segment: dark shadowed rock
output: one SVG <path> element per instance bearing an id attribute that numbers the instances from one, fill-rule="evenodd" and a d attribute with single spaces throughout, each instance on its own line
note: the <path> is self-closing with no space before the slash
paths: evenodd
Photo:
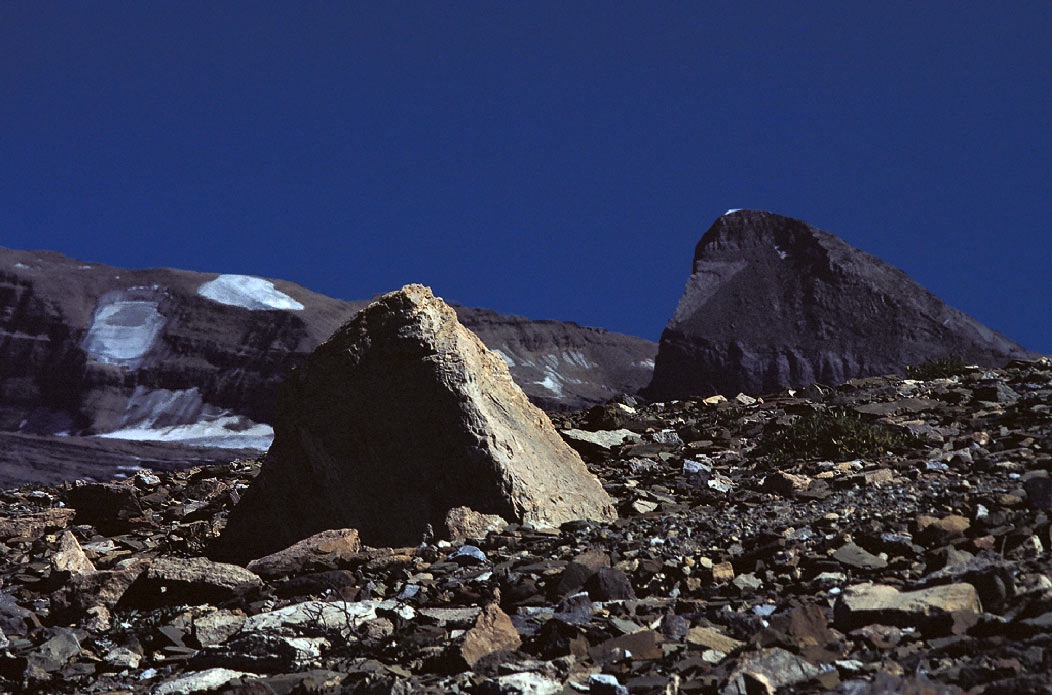
<path id="1" fill-rule="evenodd" d="M 128 529 L 135 519 L 141 518 L 143 512 L 139 499 L 138 491 L 132 486 L 126 484 L 108 483 L 94 483 L 74 486 L 68 495 L 68 504 L 77 511 L 75 521 L 79 524 L 90 524 L 104 532 L 119 532 Z"/>
<path id="2" fill-rule="evenodd" d="M 239 566 L 211 561 L 204 558 L 171 558 L 158 558 L 138 577 L 121 599 L 120 604 L 132 607 L 171 605 L 180 603 L 193 604 L 222 601 L 245 594 L 261 585 L 261 580 L 257 575 Z"/>
<path id="3" fill-rule="evenodd" d="M 646 393 L 652 398 L 664 399 L 713 394 L 761 393 L 813 383 L 839 384 L 856 377 L 900 372 L 908 365 L 954 353 L 981 365 L 1001 366 L 1013 358 L 1034 356 L 1018 345 L 947 305 L 895 268 L 802 221 L 770 213 L 744 210 L 719 217 L 696 246 L 692 272 L 675 313 L 662 334 L 653 380 Z"/>
<path id="4" fill-rule="evenodd" d="M 217 551 L 221 557 L 246 561 L 327 528 L 356 527 L 367 544 L 412 545 L 422 540 L 428 528 L 442 529 L 448 510 L 461 506 L 514 521 L 551 526 L 581 518 L 609 519 L 614 516 L 609 498 L 572 449 L 563 442 L 544 413 L 531 404 L 511 379 L 506 363 L 458 322 L 452 309 L 421 285 L 410 285 L 371 304 L 316 351 L 285 383 L 276 438 L 258 478 L 232 514 Z"/>

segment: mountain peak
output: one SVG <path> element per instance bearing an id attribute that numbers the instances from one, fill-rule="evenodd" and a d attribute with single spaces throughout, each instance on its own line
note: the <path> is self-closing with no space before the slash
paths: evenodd
<path id="1" fill-rule="evenodd" d="M 1014 358 L 1034 355 L 938 299 L 898 269 L 801 220 L 763 211 L 737 210 L 719 217 L 696 245 L 691 275 L 674 315 L 664 331 L 649 395 L 658 399 L 717 393 L 761 392 L 816 382 L 839 383 L 855 377 L 897 372 L 909 365 L 953 352 L 980 364 L 995 366 Z"/>

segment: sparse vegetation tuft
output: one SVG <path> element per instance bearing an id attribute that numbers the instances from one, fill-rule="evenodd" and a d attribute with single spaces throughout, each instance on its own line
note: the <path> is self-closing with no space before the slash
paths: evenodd
<path id="1" fill-rule="evenodd" d="M 913 440 L 908 434 L 888 426 L 867 421 L 857 414 L 840 410 L 816 412 L 799 417 L 773 435 L 767 443 L 767 453 L 774 461 L 784 461 L 792 459 L 827 459 L 839 461 L 862 457 L 878 457 L 889 451 L 899 451 L 907 447 Z"/>
<path id="2" fill-rule="evenodd" d="M 931 359 L 915 366 L 908 366 L 906 370 L 907 378 L 918 380 L 928 380 L 951 377 L 964 374 L 967 370 L 967 364 L 961 356 L 956 354 L 948 354 L 941 357 Z"/>

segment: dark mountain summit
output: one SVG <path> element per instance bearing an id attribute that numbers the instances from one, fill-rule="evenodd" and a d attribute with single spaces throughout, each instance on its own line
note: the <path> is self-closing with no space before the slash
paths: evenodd
<path id="1" fill-rule="evenodd" d="M 1034 357 L 1030 352 L 938 299 L 899 270 L 802 221 L 766 212 L 732 211 L 717 219 L 696 246 L 692 272 L 675 313 L 662 334 L 654 377 L 646 393 L 656 399 L 715 394 L 759 393 L 816 382 L 836 385 L 854 377 L 900 372 L 905 366 L 953 353 L 981 365 L 999 366 L 1014 358 Z"/>

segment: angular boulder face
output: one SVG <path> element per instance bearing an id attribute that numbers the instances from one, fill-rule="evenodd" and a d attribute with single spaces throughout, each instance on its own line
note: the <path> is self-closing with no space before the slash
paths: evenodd
<path id="1" fill-rule="evenodd" d="M 533 405 L 511 379 L 507 363 L 458 322 L 453 310 L 424 287 L 412 285 L 380 298 L 339 330 L 290 375 L 282 389 L 275 439 L 261 472 L 231 516 L 218 545 L 216 556 L 239 561 L 260 557 L 326 528 L 356 527 L 368 545 L 414 545 L 428 529 L 440 530 L 449 509 L 463 506 L 512 521 L 554 525 L 573 519 L 613 519 L 611 501 L 575 452 L 561 440 L 545 414 Z"/>
<path id="2" fill-rule="evenodd" d="M 952 353 L 985 366 L 1000 366 L 1011 359 L 1037 356 L 946 304 L 895 268 L 802 221 L 766 212 L 732 211 L 716 220 L 696 247 L 692 272 L 675 313 L 662 334 L 653 380 L 644 394 L 655 399 L 768 392 L 817 382 L 834 385 L 857 377 L 900 372 L 905 366 Z"/>

